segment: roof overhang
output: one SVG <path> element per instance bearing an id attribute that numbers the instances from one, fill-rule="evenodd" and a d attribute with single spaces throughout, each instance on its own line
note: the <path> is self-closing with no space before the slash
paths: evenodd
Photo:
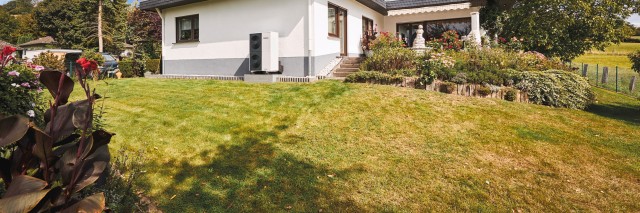
<path id="1" fill-rule="evenodd" d="M 391 10 L 388 12 L 388 16 L 394 16 L 409 15 L 426 13 L 439 12 L 470 9 L 472 7 L 472 3 L 466 2 L 468 3 L 447 4 L 445 5 L 433 6 L 414 8 Z"/>
<path id="2" fill-rule="evenodd" d="M 207 1 L 205 0 L 146 0 L 140 2 L 140 9 L 145 10 L 155 10 L 156 8 L 160 9 L 164 9 L 174 7 L 190 4 L 200 2 Z"/>

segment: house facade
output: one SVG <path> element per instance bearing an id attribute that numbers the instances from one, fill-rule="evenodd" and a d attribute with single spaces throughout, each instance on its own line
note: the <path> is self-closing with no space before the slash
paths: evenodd
<path id="1" fill-rule="evenodd" d="M 253 33 L 268 32 L 277 32 L 279 36 L 279 59 L 282 67 L 283 75 L 302 77 L 324 75 L 336 59 L 342 56 L 358 57 L 363 54 L 362 41 L 363 35 L 368 31 L 389 32 L 402 38 L 410 45 L 417 35 L 415 34 L 419 25 L 424 25 L 427 32 L 424 36 L 427 40 L 435 36 L 439 36 L 438 32 L 449 29 L 457 30 L 463 35 L 471 35 L 479 41 L 481 32 L 479 25 L 479 11 L 484 1 L 477 0 L 308 0 L 147 0 L 140 3 L 142 9 L 158 12 L 162 19 L 162 50 L 163 75 L 196 75 L 241 76 L 249 73 L 249 35 Z"/>

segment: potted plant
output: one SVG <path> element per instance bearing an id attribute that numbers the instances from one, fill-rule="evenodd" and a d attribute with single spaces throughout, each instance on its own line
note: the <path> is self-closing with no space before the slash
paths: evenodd
<path id="1" fill-rule="evenodd" d="M 367 32 L 366 32 L 362 39 L 362 48 L 364 53 L 366 57 L 371 57 L 373 56 L 373 52 L 371 48 L 371 44 L 376 40 L 377 36 L 377 32 L 373 31 L 369 31 Z"/>

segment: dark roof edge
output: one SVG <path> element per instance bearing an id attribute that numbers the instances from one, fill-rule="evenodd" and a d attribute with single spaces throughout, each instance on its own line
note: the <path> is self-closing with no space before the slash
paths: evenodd
<path id="1" fill-rule="evenodd" d="M 388 10 L 396 10 L 401 9 L 416 8 L 428 6 L 433 6 L 450 4 L 457 3 L 470 2 L 474 6 L 483 6 L 487 0 L 438 0 L 427 2 L 422 1 L 418 0 L 404 0 L 401 4 L 400 2 L 388 3 L 384 0 L 355 0 L 358 2 L 384 15 L 388 15 Z M 155 8 L 163 9 L 185 5 L 200 2 L 207 0 L 147 0 L 140 2 L 140 9 L 145 10 L 155 10 Z"/>
<path id="2" fill-rule="evenodd" d="M 140 9 L 145 10 L 149 10 L 151 11 L 157 9 L 163 9 L 185 5 L 200 2 L 207 0 L 147 0 L 139 3 Z M 387 15 L 386 5 L 384 0 L 355 0 L 358 2 L 384 15 Z"/>

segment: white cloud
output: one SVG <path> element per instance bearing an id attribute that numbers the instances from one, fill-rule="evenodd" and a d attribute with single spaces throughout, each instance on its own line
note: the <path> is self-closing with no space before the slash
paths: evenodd
<path id="1" fill-rule="evenodd" d="M 639 14 L 635 14 L 633 15 L 628 19 L 627 19 L 629 22 L 637 27 L 640 27 L 640 16 Z"/>

